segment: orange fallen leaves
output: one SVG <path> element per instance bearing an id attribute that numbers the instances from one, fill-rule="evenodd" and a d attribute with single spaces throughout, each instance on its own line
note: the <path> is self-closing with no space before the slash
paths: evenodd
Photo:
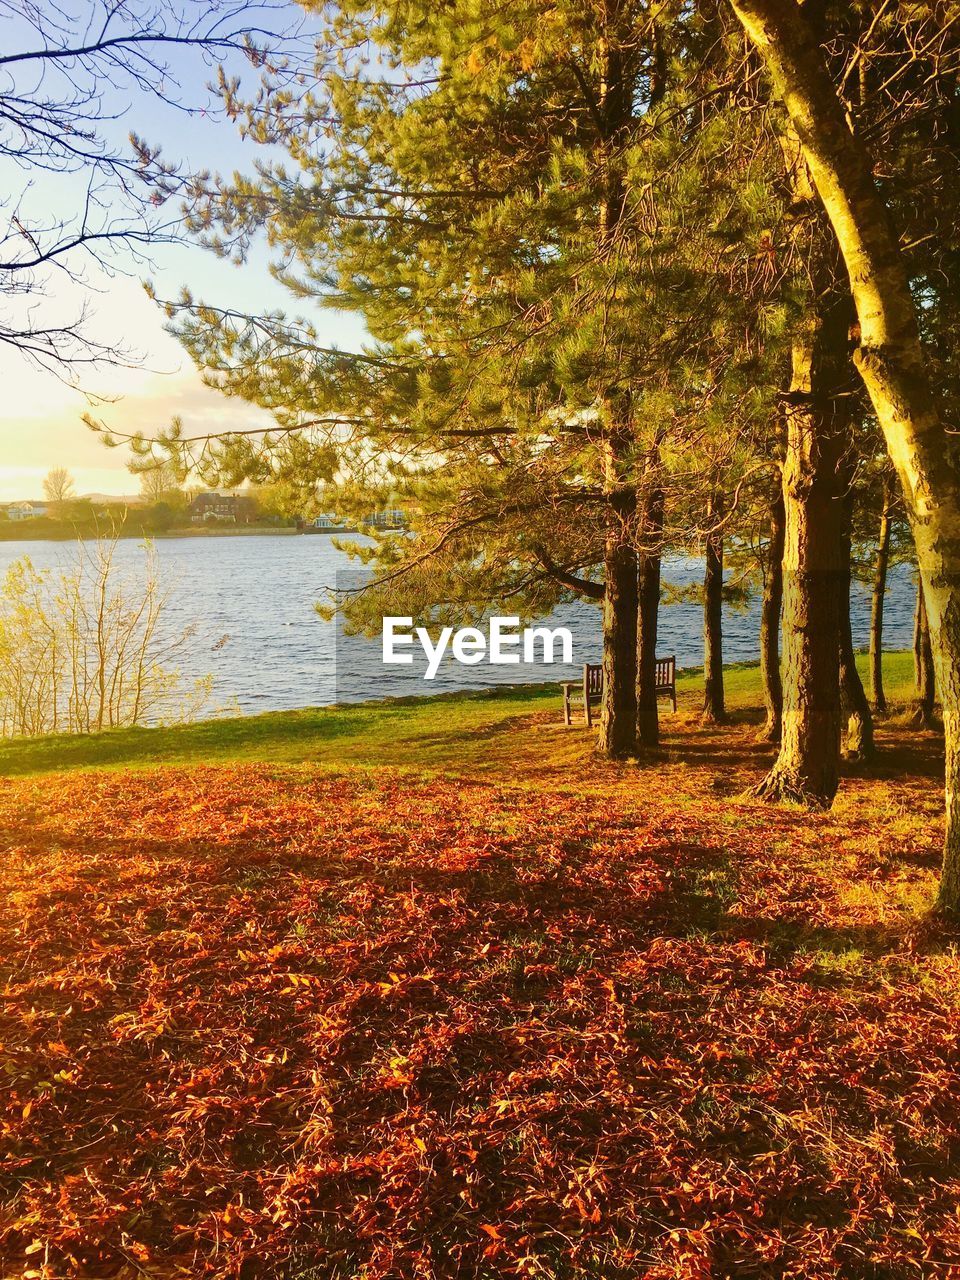
<path id="1" fill-rule="evenodd" d="M 730 801 L 731 826 L 655 784 L 533 791 L 517 786 L 407 779 L 386 771 L 331 775 L 248 767 L 89 775 L 0 784 L 4 887 L 0 931 L 4 975 L 0 1061 L 0 1257 L 12 1274 L 225 1276 L 261 1280 L 525 1276 L 630 1278 L 927 1276 L 960 1268 L 960 1021 L 960 962 L 949 934 L 879 918 L 847 891 L 877 873 L 851 819 L 803 816 Z M 932 882 L 936 831 L 911 856 L 909 875 Z M 852 948 L 867 955 L 862 964 L 832 963 Z"/>

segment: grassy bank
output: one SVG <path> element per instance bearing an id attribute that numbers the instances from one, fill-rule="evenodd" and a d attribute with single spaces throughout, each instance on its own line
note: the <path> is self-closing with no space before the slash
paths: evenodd
<path id="1" fill-rule="evenodd" d="M 122 768 L 159 764 L 246 761 L 378 765 L 386 763 L 412 768 L 494 770 L 506 767 L 518 755 L 543 757 L 544 767 L 566 767 L 586 750 L 585 734 L 563 733 L 557 685 L 517 686 L 501 691 L 401 700 L 215 720 L 167 728 L 120 730 L 82 737 L 55 736 L 0 743 L 0 776 L 87 767 Z M 728 706 L 741 717 L 755 716 L 760 702 L 759 670 L 754 663 L 728 667 L 725 676 Z M 679 729 L 687 726 L 697 713 L 703 678 L 699 672 L 686 672 L 678 677 L 679 714 L 675 719 L 663 703 L 664 750 L 670 750 Z M 912 656 L 905 653 L 885 654 L 885 681 L 890 702 L 907 702 L 912 695 Z M 533 736 L 510 730 L 532 716 Z"/>

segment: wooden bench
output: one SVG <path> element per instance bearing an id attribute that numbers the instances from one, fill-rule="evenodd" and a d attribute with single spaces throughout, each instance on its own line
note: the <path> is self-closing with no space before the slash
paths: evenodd
<path id="1" fill-rule="evenodd" d="M 601 664 L 584 664 L 582 682 L 567 682 L 563 683 L 564 717 L 566 726 L 572 723 L 572 707 L 575 702 L 583 701 L 585 722 L 588 728 L 593 724 L 591 707 L 601 702 L 603 691 L 603 669 Z M 676 682 L 676 659 L 673 655 L 656 659 L 656 696 L 666 695 L 671 698 L 673 711 L 677 711 Z"/>

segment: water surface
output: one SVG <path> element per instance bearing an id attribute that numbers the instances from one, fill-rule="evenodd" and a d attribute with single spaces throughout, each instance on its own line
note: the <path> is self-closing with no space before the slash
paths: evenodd
<path id="1" fill-rule="evenodd" d="M 194 634 L 179 656 L 178 665 L 185 678 L 212 676 L 212 705 L 252 713 L 382 697 L 548 679 L 576 679 L 583 662 L 600 660 L 600 610 L 586 601 L 560 607 L 553 616 L 553 624 L 570 627 L 574 642 L 573 667 L 461 665 L 447 660 L 432 683 L 410 679 L 409 669 L 382 666 L 379 641 L 352 642 L 337 671 L 336 627 L 318 616 L 313 606 L 327 588 L 335 587 L 337 570 L 352 570 L 357 566 L 326 537 L 263 535 L 163 538 L 154 543 L 170 601 L 165 622 L 172 631 L 194 626 Z M 696 602 L 664 604 L 660 615 L 658 652 L 676 655 L 679 668 L 702 664 L 701 608 Z M 891 571 L 885 614 L 885 648 L 904 649 L 911 645 L 915 586 L 911 567 L 897 564 Z M 724 608 L 724 652 L 726 662 L 752 660 L 758 657 L 759 599 L 743 610 Z M 42 541 L 0 543 L 0 575 L 20 556 L 27 554 L 39 570 L 70 564 L 76 557 L 75 544 Z M 664 564 L 664 580 L 680 585 L 701 579 L 702 562 L 692 557 L 669 557 Z M 858 584 L 853 592 L 852 613 L 855 644 L 867 644 L 870 594 Z M 117 545 L 116 562 L 133 573 L 144 560 L 143 544 L 126 538 Z M 357 643 L 366 644 L 358 659 Z"/>

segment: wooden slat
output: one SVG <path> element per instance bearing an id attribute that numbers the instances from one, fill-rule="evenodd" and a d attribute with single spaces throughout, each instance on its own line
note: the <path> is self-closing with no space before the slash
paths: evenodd
<path id="1" fill-rule="evenodd" d="M 592 703 L 601 700 L 603 688 L 603 664 L 584 664 L 582 682 L 578 685 L 568 683 L 563 686 L 565 721 L 570 724 L 570 715 L 571 703 L 575 696 L 575 690 L 579 692 L 584 704 L 585 719 L 588 726 L 592 724 L 590 709 Z M 676 655 L 662 658 L 657 658 L 655 662 L 655 686 L 658 693 L 664 692 L 670 694 L 676 711 Z"/>

